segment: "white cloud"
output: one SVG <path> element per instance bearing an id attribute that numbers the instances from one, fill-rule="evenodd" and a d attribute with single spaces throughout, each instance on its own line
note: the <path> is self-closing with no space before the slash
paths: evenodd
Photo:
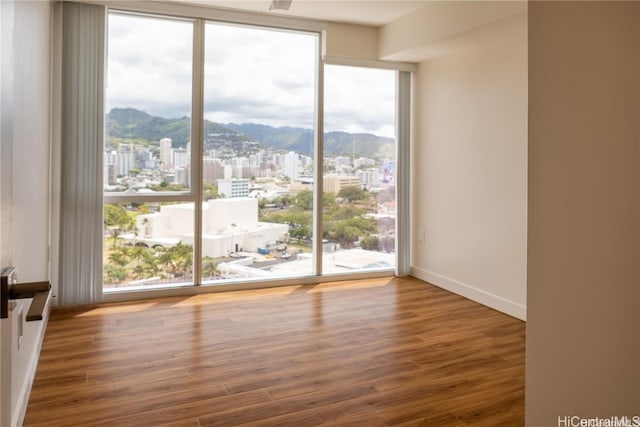
<path id="1" fill-rule="evenodd" d="M 366 132 L 378 135 L 394 137 L 395 127 L 395 100 L 396 72 L 388 70 L 382 70 L 363 68 L 327 65 L 325 69 L 325 131 L 337 130 L 351 132 Z"/>
<path id="2" fill-rule="evenodd" d="M 315 83 L 318 37 L 313 34 L 213 23 L 206 24 L 205 48 L 205 118 L 222 123 L 259 123 L 275 126 L 314 127 Z M 112 13 L 109 20 L 109 44 L 107 110 L 116 107 L 131 107 L 165 117 L 190 116 L 191 104 L 192 23 L 187 21 L 145 18 Z M 325 129 L 353 132 L 368 132 L 392 137 L 394 133 L 395 85 L 395 73 L 391 71 L 356 69 L 349 67 L 327 66 L 325 70 Z"/>
<path id="3" fill-rule="evenodd" d="M 191 114 L 191 75 L 193 23 L 185 21 L 172 21 L 164 19 L 152 19 L 135 16 L 111 14 L 109 18 L 107 96 L 107 110 L 116 107 L 128 107 L 140 109 L 152 114 L 167 117 L 179 117 Z"/>

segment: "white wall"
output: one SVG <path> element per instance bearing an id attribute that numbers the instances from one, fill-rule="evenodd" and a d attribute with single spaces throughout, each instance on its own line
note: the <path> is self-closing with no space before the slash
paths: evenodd
<path id="1" fill-rule="evenodd" d="M 20 282 L 48 279 L 48 248 L 49 130 L 49 82 L 51 2 L 46 1 L 20 2 L 0 1 L 1 22 L 0 39 L 2 44 L 0 86 L 1 94 L 0 205 L 0 266 L 17 265 Z M 18 348 L 17 330 L 20 324 L 19 311 L 25 312 L 31 300 L 20 300 L 8 319 L 0 320 L 0 426 L 14 426 L 21 425 L 34 375 L 46 321 L 23 323 L 23 338 Z"/>
<path id="2" fill-rule="evenodd" d="M 527 57 L 526 16 L 522 14 L 507 23 L 499 23 L 500 36 L 477 39 L 465 50 L 457 50 L 420 63 L 415 78 L 414 122 L 415 129 L 412 171 L 412 275 L 523 319 L 526 315 L 527 169 Z"/>
<path id="3" fill-rule="evenodd" d="M 477 41 L 477 33 L 470 37 L 471 32 L 479 33 L 492 30 L 494 24 L 525 13 L 527 8 L 527 1 L 434 1 L 424 2 L 425 7 L 381 28 L 378 41 L 379 57 L 388 60 L 410 61 L 417 62 L 442 54 L 455 49 L 461 49 Z"/>
<path id="4" fill-rule="evenodd" d="M 12 117 L 13 99 L 13 39 L 14 1 L 0 1 L 0 8 L 0 269 L 10 265 L 12 257 L 12 241 L 8 236 L 12 235 L 11 226 L 11 217 L 12 205 L 11 201 L 12 183 L 12 145 L 13 123 Z M 11 358 L 6 354 L 12 350 L 3 344 L 2 325 L 0 323 L 0 425 L 9 424 L 9 410 L 11 390 L 7 375 L 3 375 L 8 369 Z"/>
<path id="5" fill-rule="evenodd" d="M 557 425 L 557 416 L 607 417 L 640 415 L 639 302 L 640 160 L 639 156 L 640 6 L 637 2 L 531 2 L 529 9 L 529 223 L 526 409 L 526 421 L 528 426 Z"/>
<path id="6" fill-rule="evenodd" d="M 378 29 L 374 27 L 336 23 L 329 23 L 327 28 L 324 46 L 325 54 L 330 56 L 351 58 L 364 59 L 378 59 Z"/>
<path id="7" fill-rule="evenodd" d="M 13 162 L 16 166 L 13 171 L 13 263 L 17 268 L 19 281 L 23 282 L 48 280 L 49 214 L 49 155 L 50 127 L 49 123 L 50 101 L 50 60 L 51 6 L 48 1 L 30 1 L 16 3 L 14 46 L 15 57 L 14 94 Z"/>

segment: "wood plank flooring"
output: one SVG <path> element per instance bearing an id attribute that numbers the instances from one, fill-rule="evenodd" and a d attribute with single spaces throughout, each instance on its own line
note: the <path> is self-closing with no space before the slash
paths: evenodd
<path id="1" fill-rule="evenodd" d="M 519 426 L 524 424 L 524 369 L 525 323 L 412 278 L 387 278 L 261 290 L 232 292 L 57 309 L 52 312 L 25 418 L 24 426 L 230 426 L 241 425 L 282 426 L 346 425 L 379 426 Z"/>

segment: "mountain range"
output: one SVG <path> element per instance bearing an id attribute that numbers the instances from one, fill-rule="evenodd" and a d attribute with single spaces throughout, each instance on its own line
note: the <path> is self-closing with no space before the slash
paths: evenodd
<path id="1" fill-rule="evenodd" d="M 241 124 L 222 124 L 204 120 L 205 144 L 214 144 L 216 148 L 227 146 L 237 146 L 239 142 L 256 141 L 266 149 L 292 151 L 309 156 L 313 155 L 313 146 L 314 130 L 292 127 L 274 127 L 262 124 L 247 123 Z M 191 120 L 187 117 L 169 119 L 151 115 L 143 111 L 130 108 L 114 108 L 106 116 L 107 135 L 112 138 L 127 140 L 142 140 L 154 145 L 162 138 L 171 138 L 173 147 L 184 147 L 190 139 Z M 330 156 L 342 155 L 380 159 L 394 157 L 395 143 L 392 138 L 382 137 L 367 133 L 352 133 L 331 131 L 324 134 L 324 147 L 325 155 Z"/>

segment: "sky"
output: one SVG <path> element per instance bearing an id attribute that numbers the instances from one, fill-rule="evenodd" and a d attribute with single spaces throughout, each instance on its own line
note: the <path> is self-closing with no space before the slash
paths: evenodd
<path id="1" fill-rule="evenodd" d="M 315 86 L 318 36 L 310 33 L 283 31 L 217 23 L 207 23 L 205 31 L 205 79 L 204 92 L 205 118 L 220 123 L 259 123 L 277 127 L 284 126 L 314 128 Z M 107 82 L 107 111 L 115 107 L 140 109 L 150 114 L 170 118 L 190 116 L 191 102 L 193 24 L 187 20 L 156 19 L 111 13 L 109 19 Z M 327 65 L 325 69 L 325 131 L 367 132 L 382 136 L 394 137 L 395 107 L 395 72 L 391 71 Z"/>

